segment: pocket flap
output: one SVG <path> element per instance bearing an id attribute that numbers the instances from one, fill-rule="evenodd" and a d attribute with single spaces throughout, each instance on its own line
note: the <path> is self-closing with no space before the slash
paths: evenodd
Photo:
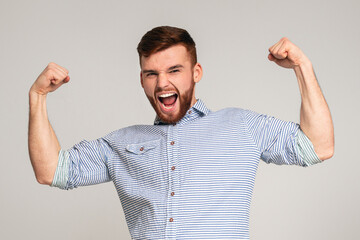
<path id="1" fill-rule="evenodd" d="M 133 144 L 129 144 L 126 146 L 126 150 L 135 154 L 143 154 L 149 150 L 156 148 L 159 145 L 160 139 L 156 140 L 155 140 L 139 143 Z"/>

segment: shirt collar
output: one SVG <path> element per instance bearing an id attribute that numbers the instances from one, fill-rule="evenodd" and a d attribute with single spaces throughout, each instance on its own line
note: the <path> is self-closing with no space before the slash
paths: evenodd
<path id="1" fill-rule="evenodd" d="M 181 124 L 179 125 L 185 124 L 190 121 L 192 121 L 198 118 L 208 115 L 210 111 L 206 106 L 202 100 L 198 99 L 197 98 L 197 102 L 189 109 L 184 117 L 175 124 Z M 169 123 L 164 123 L 157 115 L 154 122 L 154 125 L 166 125 Z"/>

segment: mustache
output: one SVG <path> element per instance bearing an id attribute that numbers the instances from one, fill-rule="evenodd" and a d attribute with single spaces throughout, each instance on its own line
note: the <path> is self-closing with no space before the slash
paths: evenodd
<path id="1" fill-rule="evenodd" d="M 179 92 L 178 89 L 174 87 L 172 88 L 166 88 L 156 87 L 154 91 L 154 95 L 156 95 L 156 93 L 169 91 L 169 92 L 171 91 L 175 91 L 179 96 Z"/>

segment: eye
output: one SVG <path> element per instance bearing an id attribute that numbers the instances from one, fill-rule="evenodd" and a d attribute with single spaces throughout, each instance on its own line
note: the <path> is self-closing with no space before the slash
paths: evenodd
<path id="1" fill-rule="evenodd" d="M 157 74 L 153 72 L 149 72 L 151 73 L 148 73 L 144 76 L 149 77 L 156 76 Z"/>
<path id="2" fill-rule="evenodd" d="M 171 73 L 176 73 L 181 71 L 178 69 L 174 69 L 169 72 Z"/>

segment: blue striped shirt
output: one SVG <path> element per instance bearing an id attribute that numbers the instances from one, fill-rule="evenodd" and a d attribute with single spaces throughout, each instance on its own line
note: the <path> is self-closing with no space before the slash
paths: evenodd
<path id="1" fill-rule="evenodd" d="M 133 239 L 249 239 L 249 210 L 256 172 L 260 158 L 267 163 L 307 166 L 320 162 L 309 139 L 301 132 L 298 124 L 281 120 L 247 110 L 235 108 L 229 108 L 214 112 L 210 111 L 201 100 L 198 100 L 182 119 L 176 125 L 164 124 L 157 118 L 154 125 L 137 125 L 120 129 L 94 141 L 83 141 L 66 151 L 60 150 L 58 167 L 52 185 L 63 189 L 67 189 L 110 181 L 114 183 L 123 207 L 130 234 Z"/>

